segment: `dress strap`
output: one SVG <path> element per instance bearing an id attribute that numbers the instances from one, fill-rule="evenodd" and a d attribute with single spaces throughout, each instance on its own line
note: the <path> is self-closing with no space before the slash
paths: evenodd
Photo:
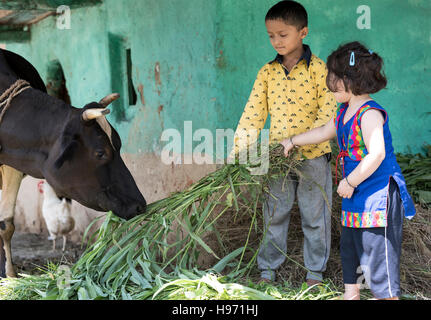
<path id="1" fill-rule="evenodd" d="M 388 120 L 388 115 L 386 111 L 381 107 L 377 105 L 371 104 L 370 102 L 363 106 L 359 109 L 355 120 L 356 120 L 356 124 L 360 126 L 362 118 L 365 112 L 371 109 L 375 109 L 381 111 L 384 115 L 384 122 L 385 124 Z"/>
<path id="2" fill-rule="evenodd" d="M 344 150 L 341 150 L 338 155 L 336 160 L 335 175 L 335 184 L 338 185 L 338 163 L 339 161 L 342 167 L 342 177 L 343 179 L 345 175 L 344 164 L 344 157 L 349 156 L 348 152 Z"/>

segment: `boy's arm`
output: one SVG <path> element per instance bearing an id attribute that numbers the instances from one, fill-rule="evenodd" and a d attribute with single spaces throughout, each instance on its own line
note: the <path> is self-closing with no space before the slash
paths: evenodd
<path id="1" fill-rule="evenodd" d="M 268 114 L 267 101 L 267 91 L 268 87 L 267 82 L 267 75 L 266 67 L 263 67 L 258 73 L 258 74 L 249 98 L 239 122 L 234 137 L 234 146 L 230 156 L 237 153 L 241 150 L 247 147 L 254 142 L 255 142 L 260 132 L 264 126 Z"/>
<path id="2" fill-rule="evenodd" d="M 326 81 L 327 73 L 327 69 L 326 65 L 322 61 L 322 64 L 317 64 L 317 69 L 315 77 L 315 83 L 317 91 L 317 98 L 318 108 L 317 117 L 311 128 L 315 128 L 320 127 L 324 125 L 336 114 L 337 106 L 335 98 L 332 92 L 327 88 Z"/>

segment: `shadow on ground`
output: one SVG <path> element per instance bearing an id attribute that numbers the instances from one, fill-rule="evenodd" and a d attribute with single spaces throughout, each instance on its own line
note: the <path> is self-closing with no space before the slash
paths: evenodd
<path id="1" fill-rule="evenodd" d="M 14 266 L 17 273 L 35 274 L 39 273 L 38 267 L 44 267 L 47 265 L 48 261 L 57 264 L 73 264 L 78 260 L 84 250 L 81 245 L 68 241 L 66 245 L 66 250 L 62 253 L 62 239 L 58 239 L 56 242 L 56 250 L 52 252 L 52 241 L 48 240 L 46 235 L 15 232 L 12 241 L 12 253 Z"/>

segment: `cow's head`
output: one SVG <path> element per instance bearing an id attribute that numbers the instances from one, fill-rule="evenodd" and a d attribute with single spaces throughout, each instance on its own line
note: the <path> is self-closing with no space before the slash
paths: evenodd
<path id="1" fill-rule="evenodd" d="M 104 116 L 109 113 L 108 104 L 119 97 L 116 93 L 103 98 L 99 103 L 93 102 L 80 109 L 74 108 L 66 123 L 64 129 L 51 150 L 47 160 L 44 175 L 49 184 L 53 187 L 58 195 L 74 199 L 86 206 L 99 211 L 107 211 L 111 210 L 117 215 L 125 219 L 129 219 L 145 211 L 146 207 L 146 201 L 138 189 L 132 176 L 120 156 L 121 141 L 117 132 L 108 122 Z"/>

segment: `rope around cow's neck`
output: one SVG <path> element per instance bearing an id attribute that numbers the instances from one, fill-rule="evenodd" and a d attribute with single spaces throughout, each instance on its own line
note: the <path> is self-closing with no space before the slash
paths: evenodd
<path id="1" fill-rule="evenodd" d="M 13 98 L 15 97 L 23 91 L 29 88 L 31 88 L 30 84 L 26 81 L 21 79 L 19 79 L 11 85 L 0 97 L 0 108 L 3 107 L 0 114 L 0 124 L 6 111 L 9 107 Z"/>

